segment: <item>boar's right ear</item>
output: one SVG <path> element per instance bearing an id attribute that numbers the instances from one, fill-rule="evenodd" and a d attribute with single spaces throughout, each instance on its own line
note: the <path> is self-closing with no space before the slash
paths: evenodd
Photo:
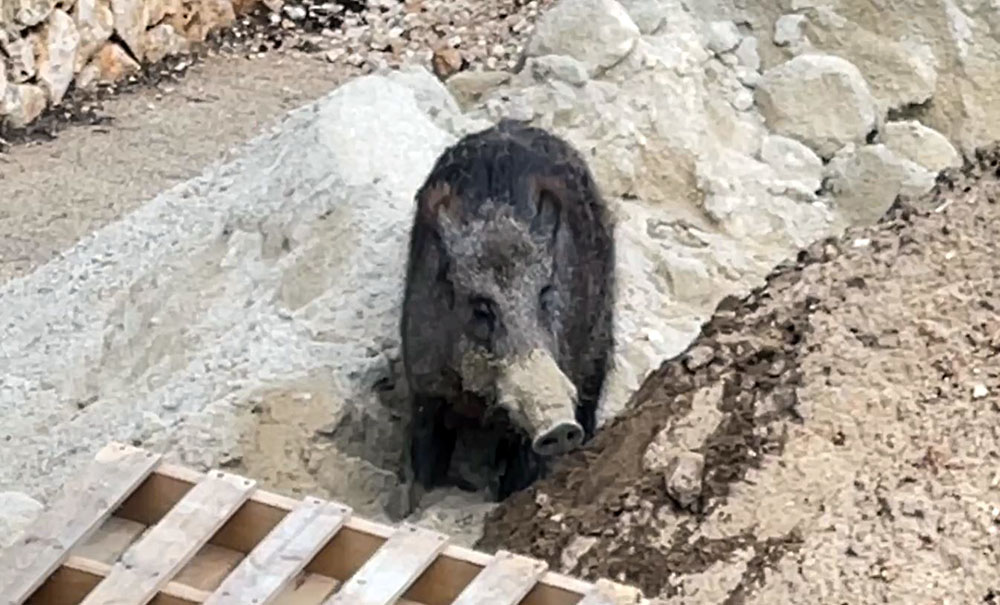
<path id="1" fill-rule="evenodd" d="M 438 182 L 422 189 L 418 198 L 418 210 L 425 221 L 434 224 L 439 223 L 442 217 L 453 218 L 458 209 L 459 204 L 457 198 L 449 184 L 445 182 Z"/>

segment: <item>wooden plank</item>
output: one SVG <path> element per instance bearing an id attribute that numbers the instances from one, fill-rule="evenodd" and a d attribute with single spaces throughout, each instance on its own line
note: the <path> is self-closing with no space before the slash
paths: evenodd
<path id="1" fill-rule="evenodd" d="M 171 580 L 197 589 L 211 592 L 216 589 L 235 568 L 245 559 L 245 554 L 208 543 L 203 546 Z"/>
<path id="2" fill-rule="evenodd" d="M 143 450 L 115 443 L 102 448 L 86 471 L 68 485 L 57 502 L 38 517 L 15 545 L 0 554 L 0 592 L 6 604 L 21 605 L 69 555 L 71 549 L 91 536 L 110 515 L 149 475 L 160 461 L 160 456 Z"/>
<path id="3" fill-rule="evenodd" d="M 27 601 L 28 605 L 61 605 L 81 602 L 111 571 L 111 565 L 77 556 L 71 556 L 63 564 L 37 592 Z M 208 593 L 174 582 L 170 582 L 161 588 L 160 592 L 150 605 L 199 605 L 208 597 Z"/>
<path id="4" fill-rule="evenodd" d="M 306 567 L 306 571 L 343 582 L 356 573 L 394 531 L 392 527 L 352 515 L 343 527 Z M 490 562 L 492 556 L 452 543 L 405 593 L 404 598 L 426 605 L 450 605 L 460 593 Z M 245 553 L 249 552 L 299 503 L 296 499 L 258 489 L 250 499 L 211 540 L 213 544 Z M 122 506 L 116 515 L 145 524 L 155 524 L 203 475 L 200 471 L 163 463 L 155 472 Z M 580 599 L 593 587 L 591 583 L 549 570 L 519 605 L 578 605 Z"/>
<path id="5" fill-rule="evenodd" d="M 409 524 L 403 524 L 350 579 L 346 581 L 339 591 L 326 601 L 323 605 L 390 605 L 396 602 L 430 565 L 444 549 L 449 539 L 446 535 Z"/>
<path id="6" fill-rule="evenodd" d="M 205 605 L 244 605 L 250 603 L 263 605 L 272 602 L 295 578 L 343 525 L 352 512 L 348 507 L 315 498 L 307 498 L 284 518 L 254 549 L 219 587 L 207 601 Z"/>
<path id="7" fill-rule="evenodd" d="M 493 559 L 460 594 L 452 605 L 517 605 L 530 592 L 547 568 L 548 564 L 542 561 L 501 550 L 496 553 Z"/>
<path id="8" fill-rule="evenodd" d="M 84 600 L 81 605 L 145 605 L 185 565 L 225 522 L 249 497 L 256 485 L 255 481 L 215 470 L 191 489 L 149 533 L 130 548 L 112 568 L 111 572 Z"/>

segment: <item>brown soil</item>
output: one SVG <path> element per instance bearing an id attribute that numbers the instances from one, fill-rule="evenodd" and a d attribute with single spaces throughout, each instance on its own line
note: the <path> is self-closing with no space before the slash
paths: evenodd
<path id="1" fill-rule="evenodd" d="M 543 558 L 555 568 L 592 579 L 607 577 L 639 586 L 650 596 L 672 597 L 681 603 L 989 603 L 1000 594 L 998 529 L 1000 510 L 1000 370 L 995 363 L 1000 346 L 1000 286 L 1000 145 L 981 153 L 976 164 L 942 175 L 934 192 L 919 202 L 899 201 L 880 225 L 809 247 L 743 300 L 726 299 L 686 353 L 665 363 L 645 381 L 625 415 L 605 427 L 585 450 L 562 461 L 551 476 L 508 500 L 491 515 L 479 547 L 491 550 L 501 547 Z M 659 451 L 698 451 L 705 459 L 702 493 L 690 510 L 682 510 L 666 492 L 664 472 L 652 466 Z"/>

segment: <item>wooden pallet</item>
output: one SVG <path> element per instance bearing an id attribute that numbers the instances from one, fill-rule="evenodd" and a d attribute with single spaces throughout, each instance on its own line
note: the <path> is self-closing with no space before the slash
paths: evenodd
<path id="1" fill-rule="evenodd" d="M 604 582 L 593 584 L 549 571 L 544 562 L 502 551 L 493 556 L 450 544 L 448 536 L 407 524 L 395 528 L 356 517 L 347 506 L 314 498 L 297 500 L 258 489 L 255 481 L 220 471 L 204 473 L 163 463 L 157 454 L 113 443 L 99 452 L 89 470 L 64 490 L 63 498 L 47 509 L 12 547 L 0 553 L 0 605 L 87 605 L 383 605 L 392 603 L 434 605 L 615 605 L 636 600 L 615 595 L 622 587 Z"/>

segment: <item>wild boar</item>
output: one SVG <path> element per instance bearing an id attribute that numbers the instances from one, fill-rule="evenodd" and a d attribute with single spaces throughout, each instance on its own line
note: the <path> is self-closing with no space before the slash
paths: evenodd
<path id="1" fill-rule="evenodd" d="M 471 426 L 498 435 L 493 464 L 492 496 L 498 501 L 527 486 L 544 473 L 547 460 L 577 448 L 594 434 L 597 410 L 613 350 L 614 237 L 611 216 L 583 156 L 566 141 L 542 129 L 509 119 L 490 128 L 467 135 L 442 153 L 418 192 L 411 234 L 401 326 L 403 361 L 412 403 L 410 458 L 415 481 L 426 489 L 446 482 L 457 435 Z"/>

